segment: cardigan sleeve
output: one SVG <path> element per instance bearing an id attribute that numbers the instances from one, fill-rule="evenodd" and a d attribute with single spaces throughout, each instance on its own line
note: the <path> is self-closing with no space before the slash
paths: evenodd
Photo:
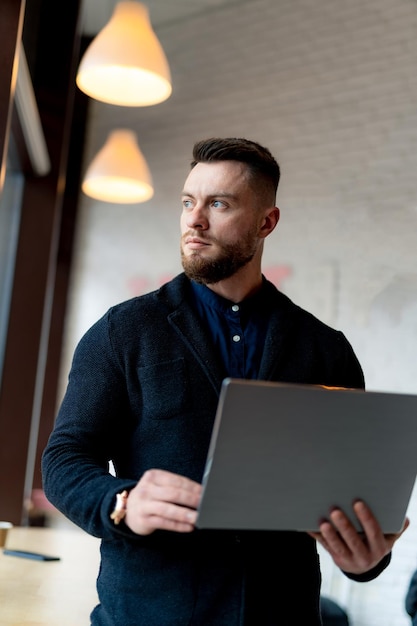
<path id="1" fill-rule="evenodd" d="M 108 328 L 107 314 L 93 326 L 83 337 L 75 350 L 66 393 L 60 407 L 54 429 L 50 436 L 42 457 L 43 486 L 47 499 L 72 521 L 91 534 L 102 538 L 107 532 L 114 532 L 114 525 L 109 519 L 109 513 L 114 505 L 116 492 L 134 487 L 135 481 L 117 478 L 109 472 L 110 451 L 122 446 L 123 442 L 119 436 L 124 430 L 122 426 L 128 415 L 126 386 L 121 369 L 113 353 Z"/>
<path id="2" fill-rule="evenodd" d="M 391 553 L 389 553 L 373 568 L 362 574 L 357 574 L 359 575 L 349 573 L 342 570 L 345 575 L 350 579 L 357 582 L 368 582 L 378 577 L 388 566 L 391 560 Z"/>

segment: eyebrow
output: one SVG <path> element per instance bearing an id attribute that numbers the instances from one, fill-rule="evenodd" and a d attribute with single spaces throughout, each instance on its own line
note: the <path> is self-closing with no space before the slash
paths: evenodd
<path id="1" fill-rule="evenodd" d="M 229 192 L 224 192 L 220 191 L 215 193 L 212 193 L 207 197 L 212 198 L 225 198 L 236 199 L 239 197 Z M 186 196 L 191 198 L 195 198 L 195 196 L 191 193 L 190 193 L 185 190 L 183 190 L 181 194 L 181 198 L 182 197 Z"/>

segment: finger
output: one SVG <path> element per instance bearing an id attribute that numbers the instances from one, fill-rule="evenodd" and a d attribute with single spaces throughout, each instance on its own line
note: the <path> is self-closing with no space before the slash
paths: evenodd
<path id="1" fill-rule="evenodd" d="M 369 551 L 368 541 L 365 535 L 359 533 L 349 518 L 340 510 L 337 509 L 331 512 L 330 517 L 333 527 L 333 533 L 329 530 L 326 534 L 326 538 L 332 548 L 337 554 L 341 554 L 346 558 L 348 554 L 354 555 L 356 560 L 364 562 L 369 560 Z"/>
<path id="2" fill-rule="evenodd" d="M 182 522 L 161 517 L 155 516 L 151 516 L 148 520 L 146 527 L 147 532 L 142 534 L 150 534 L 154 530 L 162 530 L 173 531 L 181 533 L 188 533 L 194 531 L 195 525 L 187 522 Z"/>
<path id="3" fill-rule="evenodd" d="M 148 517 L 134 520 L 134 522 L 128 524 L 132 531 L 140 535 L 146 536 L 152 533 L 156 530 L 168 530 L 183 533 L 192 532 L 196 526 L 187 522 L 181 522 L 152 515 Z"/>
<path id="4" fill-rule="evenodd" d="M 176 491 L 180 494 L 188 494 L 199 497 L 201 494 L 202 486 L 198 483 L 188 478 L 164 470 L 152 469 L 146 471 L 139 482 L 139 486 L 145 490 L 151 489 L 151 494 L 154 487 L 163 488 L 168 488 Z"/>
<path id="5" fill-rule="evenodd" d="M 352 566 L 352 559 L 353 557 L 350 550 L 340 539 L 332 526 L 328 521 L 321 524 L 320 528 L 323 532 L 318 533 L 314 532 L 307 533 L 314 538 L 329 554 L 337 566 L 343 570 L 349 571 Z"/>
<path id="6" fill-rule="evenodd" d="M 153 502 L 170 503 L 181 506 L 196 509 L 200 499 L 200 493 L 186 490 L 179 487 L 167 486 L 162 487 L 154 485 L 138 485 L 137 490 L 138 497 L 144 502 Z"/>
<path id="7" fill-rule="evenodd" d="M 401 530 L 397 533 L 392 533 L 384 534 L 376 518 L 369 507 L 362 501 L 357 501 L 353 507 L 356 515 L 364 531 L 366 537 L 366 541 L 372 553 L 382 557 L 390 551 L 395 543 L 403 533 L 409 527 L 409 519 L 405 518 Z"/>
<path id="8" fill-rule="evenodd" d="M 362 501 L 357 501 L 353 506 L 355 513 L 363 528 L 369 528 L 370 533 L 377 532 L 376 528 L 382 533 L 377 520 L 368 506 Z M 384 539 L 393 545 L 398 538 L 403 534 L 410 524 L 410 520 L 406 517 L 404 520 L 402 527 L 398 533 L 390 533 L 383 535 Z"/>
<path id="9" fill-rule="evenodd" d="M 328 551 L 330 551 L 327 543 L 324 538 L 320 532 L 316 532 L 310 531 L 306 533 L 317 541 L 322 547 Z"/>
<path id="10" fill-rule="evenodd" d="M 330 514 L 330 521 L 323 522 L 320 526 L 321 534 L 329 552 L 335 557 L 340 558 L 346 558 L 351 552 L 350 546 L 346 540 L 346 534 L 348 534 L 351 528 L 345 515 L 341 511 L 337 510 Z"/>
<path id="11" fill-rule="evenodd" d="M 382 554 L 387 552 L 390 546 L 389 545 L 376 518 L 369 507 L 362 501 L 358 501 L 354 503 L 353 507 L 355 514 L 363 529 L 366 539 L 366 541 L 371 551 L 377 554 Z"/>
<path id="12" fill-rule="evenodd" d="M 142 515 L 149 518 L 156 517 L 163 519 L 186 524 L 194 524 L 196 520 L 197 514 L 196 510 L 174 504 L 169 502 L 153 500 L 144 503 L 142 509 Z"/>
<path id="13" fill-rule="evenodd" d="M 152 483 L 161 486 L 166 486 L 170 485 L 187 490 L 193 491 L 197 491 L 201 489 L 201 484 L 184 476 L 173 473 L 165 470 L 157 469 L 148 469 L 143 475 L 141 481 Z"/>

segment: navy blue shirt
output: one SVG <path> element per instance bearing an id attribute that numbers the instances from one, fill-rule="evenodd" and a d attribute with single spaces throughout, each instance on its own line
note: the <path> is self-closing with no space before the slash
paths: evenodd
<path id="1" fill-rule="evenodd" d="M 224 375 L 236 378 L 257 379 L 263 351 L 270 312 L 270 307 L 267 296 L 267 290 L 264 285 L 257 293 L 239 303 L 234 303 L 220 296 L 204 285 L 191 281 L 197 309 L 201 318 L 208 328 L 215 346 L 219 353 L 224 364 Z"/>

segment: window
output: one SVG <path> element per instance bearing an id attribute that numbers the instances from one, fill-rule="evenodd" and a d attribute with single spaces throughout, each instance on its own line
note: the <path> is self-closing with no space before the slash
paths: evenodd
<path id="1" fill-rule="evenodd" d="M 2 373 L 8 326 L 10 303 L 12 292 L 15 258 L 19 233 L 21 200 L 24 186 L 24 175 L 14 166 L 12 156 L 13 144 L 11 140 L 9 151 L 8 162 L 4 184 L 0 197 L 0 384 L 2 377 Z"/>

